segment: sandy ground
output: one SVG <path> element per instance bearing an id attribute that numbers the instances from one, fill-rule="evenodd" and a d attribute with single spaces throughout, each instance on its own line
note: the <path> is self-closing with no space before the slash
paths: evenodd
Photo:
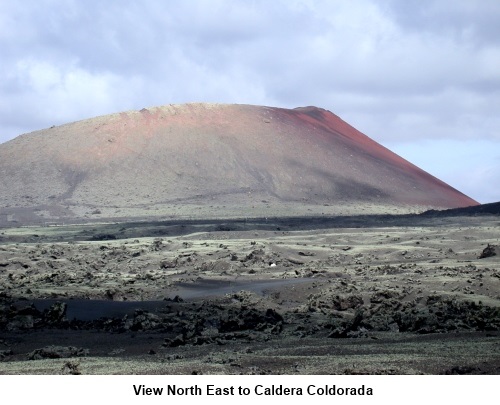
<path id="1" fill-rule="evenodd" d="M 500 216 L 475 216 L 438 219 L 408 219 L 397 221 L 376 217 L 345 220 L 322 227 L 304 223 L 300 227 L 269 219 L 263 224 L 173 224 L 120 224 L 0 229 L 0 374 L 427 374 L 500 374 Z M 496 255 L 478 259 L 488 245 L 496 246 Z"/>

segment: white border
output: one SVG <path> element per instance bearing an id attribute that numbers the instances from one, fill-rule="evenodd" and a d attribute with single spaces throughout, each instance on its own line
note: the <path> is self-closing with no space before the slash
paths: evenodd
<path id="1" fill-rule="evenodd" d="M 314 401 L 314 405 L 342 403 L 347 404 L 365 403 L 390 405 L 412 404 L 418 402 L 428 404 L 440 403 L 459 404 L 470 404 L 476 402 L 495 403 L 498 395 L 499 376 L 323 376 L 154 376 L 69 376 L 0 376 L 1 396 L 3 403 L 44 404 L 58 405 L 102 403 L 125 404 L 193 404 L 201 400 L 203 405 L 244 404 L 273 404 L 280 403 L 304 405 L 304 401 Z M 321 388 L 325 387 L 348 387 L 359 388 L 363 385 L 373 390 L 373 395 L 342 395 L 309 395 L 306 388 L 311 385 Z M 302 388 L 302 395 L 256 395 L 254 388 L 258 385 L 269 388 L 281 386 L 291 388 Z M 185 388 L 197 386 L 202 390 L 202 395 L 167 395 L 167 385 Z M 152 388 L 163 388 L 162 396 L 148 395 L 135 395 L 134 386 L 141 385 Z M 208 396 L 206 390 L 209 385 L 219 388 L 233 388 L 233 395 Z M 249 388 L 251 393 L 247 396 L 238 394 L 238 387 Z"/>

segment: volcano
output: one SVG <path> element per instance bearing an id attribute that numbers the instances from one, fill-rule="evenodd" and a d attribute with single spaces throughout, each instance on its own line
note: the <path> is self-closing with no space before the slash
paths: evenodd
<path id="1" fill-rule="evenodd" d="M 50 128 L 23 135 L 0 145 L 0 225 L 103 220 L 107 219 L 122 220 L 153 218 L 207 218 L 312 215 L 338 215 L 358 213 L 395 213 L 470 206 L 478 203 L 385 148 L 360 132 L 329 111 L 314 107 L 290 109 L 260 106 L 192 103 L 180 105 L 169 105 L 108 115 Z"/>

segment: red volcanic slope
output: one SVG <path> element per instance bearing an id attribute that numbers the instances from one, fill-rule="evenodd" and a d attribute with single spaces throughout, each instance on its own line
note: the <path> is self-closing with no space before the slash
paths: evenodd
<path id="1" fill-rule="evenodd" d="M 12 210 L 29 209 L 47 211 L 53 215 L 81 216 L 84 208 L 129 207 L 150 207 L 177 204 L 227 204 L 244 208 L 264 199 L 270 204 L 323 204 L 349 205 L 362 204 L 448 208 L 476 205 L 475 201 L 403 159 L 361 133 L 329 111 L 313 107 L 289 109 L 245 105 L 185 104 L 152 108 L 99 117 L 48 129 L 21 136 L 0 146 L 0 214 L 9 214 Z"/>

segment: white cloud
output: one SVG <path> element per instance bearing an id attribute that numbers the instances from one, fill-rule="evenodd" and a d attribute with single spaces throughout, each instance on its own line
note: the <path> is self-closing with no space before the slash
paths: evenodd
<path id="1" fill-rule="evenodd" d="M 131 94 L 140 85 L 140 81 L 130 78 L 125 78 L 108 72 L 100 73 L 92 73 L 79 67 L 75 63 L 55 65 L 46 61 L 27 59 L 21 59 L 7 76 L 9 81 L 19 83 L 19 87 L 8 100 L 2 99 L 2 119 L 8 122 L 11 116 L 11 125 L 15 126 L 15 118 L 24 118 L 29 126 L 39 126 L 32 129 L 40 129 L 56 123 L 58 124 L 92 116 L 115 112 L 117 107 L 126 108 L 130 101 Z"/>

